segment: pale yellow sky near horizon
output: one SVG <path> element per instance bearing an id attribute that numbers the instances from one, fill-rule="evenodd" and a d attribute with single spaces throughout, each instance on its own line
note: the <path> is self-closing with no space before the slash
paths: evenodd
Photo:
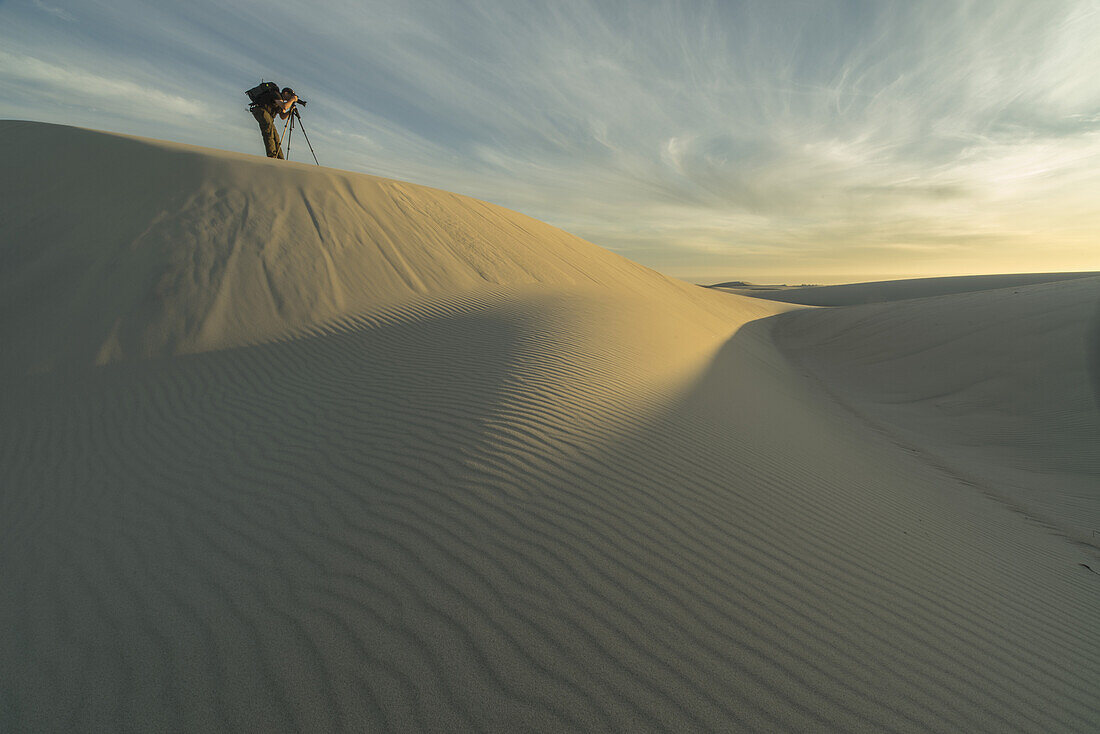
<path id="1" fill-rule="evenodd" d="M 710 285 L 728 282 L 743 282 L 754 285 L 836 285 L 930 278 L 944 278 L 1001 275 L 1028 274 L 1057 274 L 1075 272 L 1100 274 L 1100 270 L 1079 269 L 1062 271 L 1036 270 L 997 272 L 958 272 L 925 274 L 897 273 L 801 274 L 796 273 L 790 274 L 758 273 L 747 276 L 735 274 L 721 275 L 720 270 L 710 274 L 692 274 L 674 275 L 670 273 L 665 274 L 690 283 L 702 285 Z"/>

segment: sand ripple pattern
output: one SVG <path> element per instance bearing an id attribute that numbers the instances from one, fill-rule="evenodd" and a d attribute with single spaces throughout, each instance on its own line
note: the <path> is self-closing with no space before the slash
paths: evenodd
<path id="1" fill-rule="evenodd" d="M 0 423 L 0 731 L 984 731 L 1083 732 L 1100 725 L 1100 577 L 1079 566 L 1079 550 L 891 443 L 830 402 L 775 350 L 768 320 L 746 324 L 688 384 L 647 374 L 643 357 L 655 342 L 676 350 L 676 331 L 641 311 L 588 296 L 486 292 L 350 318 L 279 343 L 29 378 L 9 383 Z M 612 313 L 621 321 L 612 340 L 592 330 Z"/>

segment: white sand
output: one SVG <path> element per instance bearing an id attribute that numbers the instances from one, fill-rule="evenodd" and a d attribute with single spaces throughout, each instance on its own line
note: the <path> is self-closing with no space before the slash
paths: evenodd
<path id="1" fill-rule="evenodd" d="M 1095 276 L 889 304 L 798 312 L 776 329 L 785 347 L 868 421 L 956 475 L 1076 541 L 1100 546 L 1100 351 L 1100 277 Z"/>
<path id="2" fill-rule="evenodd" d="M 0 419 L 0 731 L 655 731 L 1091 731 L 1100 723 L 1100 554 L 1087 532 L 1100 498 L 1096 457 L 1097 279 L 857 308 L 810 309 L 720 293 L 672 281 L 542 223 L 465 197 L 361 175 L 49 125 L 0 122 L 0 257 L 3 408 Z M 1048 370 L 1057 384 L 1028 381 Z"/>
<path id="3" fill-rule="evenodd" d="M 1100 276 L 1100 272 L 1073 272 L 1069 273 L 1044 273 L 926 278 L 821 286 L 747 286 L 743 287 L 716 285 L 711 287 L 721 291 L 781 302 L 815 306 L 845 306 L 898 301 L 999 289 L 1014 288 L 1041 283 L 1051 283 Z"/>

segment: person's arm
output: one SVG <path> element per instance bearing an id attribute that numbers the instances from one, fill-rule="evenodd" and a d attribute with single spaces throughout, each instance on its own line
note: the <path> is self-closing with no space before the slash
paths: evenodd
<path id="1" fill-rule="evenodd" d="M 291 108 L 298 99 L 297 95 L 293 95 L 289 100 L 285 100 L 277 104 L 278 110 L 278 114 L 281 119 L 285 119 L 289 116 Z"/>

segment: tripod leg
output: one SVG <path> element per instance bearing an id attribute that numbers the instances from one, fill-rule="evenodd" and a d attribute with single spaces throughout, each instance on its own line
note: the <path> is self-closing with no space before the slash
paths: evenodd
<path id="1" fill-rule="evenodd" d="M 319 166 L 318 160 L 310 142 L 304 124 L 301 123 L 301 119 L 298 115 L 296 110 L 294 114 L 301 128 L 302 134 L 304 136 L 307 143 L 315 160 L 315 164 Z"/>

